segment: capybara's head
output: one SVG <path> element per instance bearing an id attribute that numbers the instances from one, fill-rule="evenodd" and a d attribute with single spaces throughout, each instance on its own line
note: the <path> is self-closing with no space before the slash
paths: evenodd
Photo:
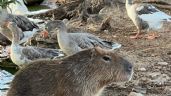
<path id="1" fill-rule="evenodd" d="M 48 22 L 45 26 L 45 30 L 49 31 L 47 32 L 52 32 L 60 30 L 66 30 L 67 29 L 65 24 L 63 24 L 65 23 L 60 20 L 56 20 Z"/>
<path id="2" fill-rule="evenodd" d="M 100 73 L 101 75 L 101 76 L 99 75 L 99 78 L 104 78 L 104 82 L 109 82 L 107 83 L 116 82 L 122 82 L 130 80 L 132 76 L 133 72 L 133 65 L 125 59 L 114 52 L 104 49 L 100 48 L 101 47 L 98 47 L 94 48 L 94 50 L 96 52 L 92 52 L 92 62 L 96 64 L 92 64 L 91 68 L 92 67 L 97 68 L 93 71 L 95 71 L 95 74 L 99 74 Z"/>

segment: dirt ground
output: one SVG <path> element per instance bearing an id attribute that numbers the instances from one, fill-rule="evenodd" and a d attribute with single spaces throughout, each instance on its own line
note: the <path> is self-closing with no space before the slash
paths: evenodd
<path id="1" fill-rule="evenodd" d="M 153 40 L 149 40 L 144 37 L 151 32 L 155 32 L 152 29 L 150 32 L 143 32 L 142 35 L 143 37 L 140 39 L 130 39 L 131 34 L 138 31 L 137 30 L 135 26 L 134 26 L 132 22 L 128 17 L 125 11 L 124 7 L 119 8 L 113 7 L 115 8 L 104 8 L 103 11 L 101 10 L 102 15 L 106 18 L 110 16 L 113 18 L 110 21 L 110 23 L 111 27 L 104 31 L 98 31 L 100 23 L 91 23 L 84 25 L 83 25 L 82 29 L 87 29 L 92 33 L 102 38 L 116 42 L 121 43 L 123 47 L 117 52 L 119 53 L 129 60 L 133 65 L 134 63 L 134 74 L 132 80 L 123 85 L 117 84 L 112 84 L 111 86 L 107 87 L 105 92 L 103 96 L 128 96 L 128 94 L 135 94 L 129 96 L 171 96 L 171 32 L 170 27 L 171 29 L 171 24 L 167 24 L 158 32 L 156 32 L 156 33 L 161 36 Z M 70 25 L 74 26 L 79 25 L 78 22 L 77 23 L 73 23 Z M 167 11 L 168 13 L 169 15 L 169 11 Z"/>
<path id="2" fill-rule="evenodd" d="M 130 36 L 132 32 L 136 32 L 137 31 L 135 27 L 132 22 L 127 16 L 124 10 L 123 11 L 124 13 L 119 16 L 116 15 L 118 15 L 117 11 L 116 13 L 112 15 L 113 20 L 111 22 L 112 28 L 113 26 L 112 31 L 107 33 L 103 32 L 96 34 L 102 37 L 107 38 L 113 41 L 119 42 L 123 45 L 119 52 L 127 58 L 134 64 L 134 74 L 133 79 L 129 82 L 122 86 L 118 86 L 114 85 L 113 87 L 109 87 L 105 94 L 107 94 L 104 96 L 127 96 L 130 92 L 134 92 L 143 94 L 146 96 L 170 96 L 171 94 L 171 31 L 169 32 L 164 32 L 162 31 L 157 33 L 161 36 L 160 37 L 154 40 L 148 40 L 144 38 L 138 39 L 130 39 L 129 36 Z M 171 24 L 168 28 L 167 26 L 166 29 L 171 27 Z M 141 35 L 145 35 L 148 33 L 145 33 Z M 137 96 L 141 96 L 139 95 L 134 95 Z"/>

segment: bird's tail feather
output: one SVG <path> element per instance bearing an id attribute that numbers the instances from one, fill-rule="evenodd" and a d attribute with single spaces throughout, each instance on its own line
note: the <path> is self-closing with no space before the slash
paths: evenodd
<path id="1" fill-rule="evenodd" d="M 120 48 L 122 45 L 118 43 L 114 42 L 107 41 L 103 41 L 104 43 L 108 43 L 107 44 L 112 46 L 112 50 Z"/>

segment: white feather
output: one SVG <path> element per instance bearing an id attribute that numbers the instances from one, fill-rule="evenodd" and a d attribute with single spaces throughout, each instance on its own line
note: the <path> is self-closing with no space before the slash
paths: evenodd
<path id="1" fill-rule="evenodd" d="M 141 19 L 148 22 L 150 29 L 158 29 L 162 28 L 163 24 L 163 21 L 167 21 L 171 22 L 170 17 L 171 19 L 171 16 L 170 16 L 163 12 L 158 10 L 157 8 L 158 12 L 155 12 L 151 14 L 143 14 L 139 16 Z"/>
<path id="2" fill-rule="evenodd" d="M 24 38 L 20 40 L 20 43 L 18 44 L 21 44 L 28 41 L 31 37 L 32 38 L 35 33 L 37 33 L 38 29 L 35 28 L 31 31 L 27 31 L 23 32 L 24 34 Z"/>

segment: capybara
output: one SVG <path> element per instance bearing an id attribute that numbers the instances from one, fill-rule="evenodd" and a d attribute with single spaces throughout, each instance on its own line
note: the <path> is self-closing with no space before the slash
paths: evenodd
<path id="1" fill-rule="evenodd" d="M 16 75 L 7 94 L 7 96 L 99 96 L 105 87 L 109 84 L 116 82 L 122 82 L 130 80 L 132 76 L 133 70 L 133 66 L 126 60 L 125 59 L 114 52 L 108 51 L 99 47 L 95 47 L 90 49 L 84 50 L 60 60 L 39 60 L 32 63 L 28 65 L 19 71 Z"/>

